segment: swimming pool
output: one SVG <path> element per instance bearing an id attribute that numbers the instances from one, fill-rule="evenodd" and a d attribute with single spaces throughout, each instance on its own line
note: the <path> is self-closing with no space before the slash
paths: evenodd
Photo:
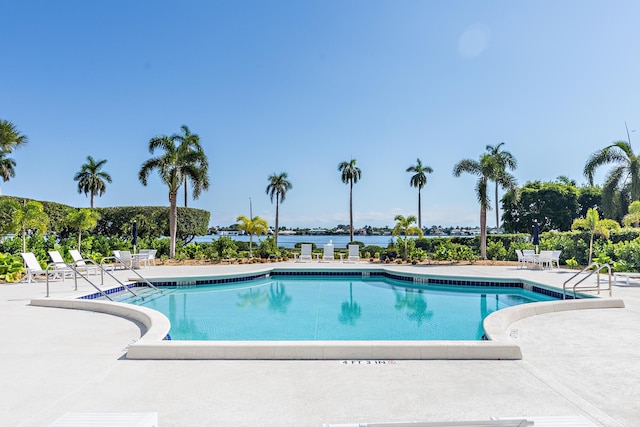
<path id="1" fill-rule="evenodd" d="M 484 334 L 482 323 L 485 317 L 500 309 L 526 303 L 555 300 L 550 296 L 513 286 L 462 286 L 422 284 L 382 276 L 364 277 L 360 276 L 274 276 L 235 283 L 173 287 L 164 290 L 163 295 L 136 303 L 160 312 L 167 316 L 171 324 L 170 335 L 172 340 L 277 341 L 366 341 L 481 340 Z"/>

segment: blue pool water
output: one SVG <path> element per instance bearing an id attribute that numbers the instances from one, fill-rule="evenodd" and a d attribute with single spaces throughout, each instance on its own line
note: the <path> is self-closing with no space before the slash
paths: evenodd
<path id="1" fill-rule="evenodd" d="M 290 276 L 255 280 L 233 284 L 173 288 L 164 290 L 164 295 L 139 304 L 159 311 L 166 315 L 171 323 L 170 337 L 174 340 L 384 340 L 480 340 L 483 334 L 482 322 L 485 317 L 496 310 L 519 304 L 554 299 L 544 295 L 516 288 L 453 286 L 414 286 L 409 282 L 380 277 L 373 278 L 307 277 Z"/>

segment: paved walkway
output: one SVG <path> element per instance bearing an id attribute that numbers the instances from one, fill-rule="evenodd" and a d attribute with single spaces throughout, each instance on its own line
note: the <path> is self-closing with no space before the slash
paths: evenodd
<path id="1" fill-rule="evenodd" d="M 29 300 L 45 296 L 44 284 L 0 285 L 0 426 L 46 426 L 67 412 L 158 412 L 160 426 L 318 426 L 329 423 L 471 420 L 487 420 L 491 417 L 579 415 L 601 426 L 639 426 L 640 420 L 640 287 L 614 287 L 614 297 L 623 298 L 627 308 L 560 312 L 523 319 L 510 326 L 511 337 L 522 347 L 524 358 L 519 361 L 400 361 L 374 365 L 331 361 L 136 361 L 124 359 L 127 345 L 140 338 L 141 327 L 125 319 L 97 313 L 30 306 Z M 399 266 L 395 269 L 442 275 L 522 278 L 558 286 L 571 274 L 568 270 L 540 271 L 520 270 L 514 267 L 419 267 Z M 235 266 L 155 267 L 141 271 L 148 276 L 227 274 L 263 266 Z M 80 292 L 73 291 L 73 281 L 52 283 L 52 296 L 63 297 L 90 291 L 89 286 L 79 282 Z M 312 267 L 351 267 L 355 264 L 317 264 Z M 131 274 L 118 272 L 123 278 Z"/>

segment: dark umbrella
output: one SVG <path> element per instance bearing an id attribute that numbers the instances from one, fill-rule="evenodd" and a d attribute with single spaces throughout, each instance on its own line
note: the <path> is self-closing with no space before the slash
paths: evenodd
<path id="1" fill-rule="evenodd" d="M 137 223 L 135 220 L 133 223 L 132 234 L 133 238 L 132 236 L 133 251 L 134 253 L 136 252 L 136 248 L 138 237 L 138 232 Z"/>
<path id="2" fill-rule="evenodd" d="M 534 220 L 532 227 L 533 231 L 532 232 L 532 242 L 534 245 L 536 249 L 536 254 L 538 251 L 538 246 L 540 241 L 539 236 L 539 226 L 537 220 Z"/>

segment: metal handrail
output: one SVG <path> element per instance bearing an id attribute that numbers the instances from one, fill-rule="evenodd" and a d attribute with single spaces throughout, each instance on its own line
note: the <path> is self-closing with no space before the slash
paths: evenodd
<path id="1" fill-rule="evenodd" d="M 124 268 L 129 270 L 136 274 L 139 278 L 143 280 L 147 285 L 157 291 L 162 292 L 161 290 L 160 290 L 154 285 L 136 271 L 135 271 L 133 267 L 133 262 L 131 266 L 127 265 L 127 263 L 123 261 L 120 257 L 113 256 L 111 257 L 105 257 L 101 259 L 101 265 L 103 264 L 105 260 L 108 260 L 113 259 L 119 262 L 123 267 Z M 112 277 L 116 278 L 103 268 L 101 269 L 111 275 L 111 277 Z"/>
<path id="2" fill-rule="evenodd" d="M 579 275 L 592 268 L 593 267 L 597 267 L 588 273 L 589 274 L 584 277 L 572 286 L 574 300 L 576 298 L 577 294 L 576 290 L 579 285 L 588 278 L 595 273 L 597 273 L 597 286 L 593 287 L 581 288 L 581 291 L 598 291 L 598 295 L 601 291 L 600 282 L 600 272 L 603 268 L 607 268 L 608 272 L 609 282 L 609 297 L 612 293 L 611 272 L 611 267 L 609 264 L 605 264 L 601 265 L 596 262 L 591 262 L 590 264 L 574 275 L 568 279 L 563 283 L 563 299 L 566 299 L 567 294 L 566 290 L 567 284 Z"/>
<path id="3" fill-rule="evenodd" d="M 85 262 L 85 264 L 88 262 L 101 270 L 101 283 L 104 284 L 104 273 L 106 272 L 109 276 L 115 280 L 124 288 L 135 296 L 139 296 L 131 289 L 125 284 L 112 274 L 101 264 L 96 263 L 94 260 L 90 259 L 86 258 L 88 259 L 82 259 L 81 261 Z"/>
<path id="4" fill-rule="evenodd" d="M 77 286 L 77 276 L 79 275 L 83 278 L 92 286 L 105 297 L 111 301 L 114 300 L 110 297 L 101 289 L 96 285 L 86 276 L 79 272 L 75 265 L 71 264 L 66 264 L 65 262 L 66 267 L 72 270 L 74 273 L 75 290 L 77 291 L 78 287 Z M 47 265 L 46 272 L 47 272 L 46 277 L 46 297 L 50 297 L 49 286 L 49 271 L 56 271 L 56 269 L 51 269 L 52 266 L 56 267 L 55 266 L 59 263 L 51 263 Z M 66 272 L 62 272 L 63 274 Z"/>

